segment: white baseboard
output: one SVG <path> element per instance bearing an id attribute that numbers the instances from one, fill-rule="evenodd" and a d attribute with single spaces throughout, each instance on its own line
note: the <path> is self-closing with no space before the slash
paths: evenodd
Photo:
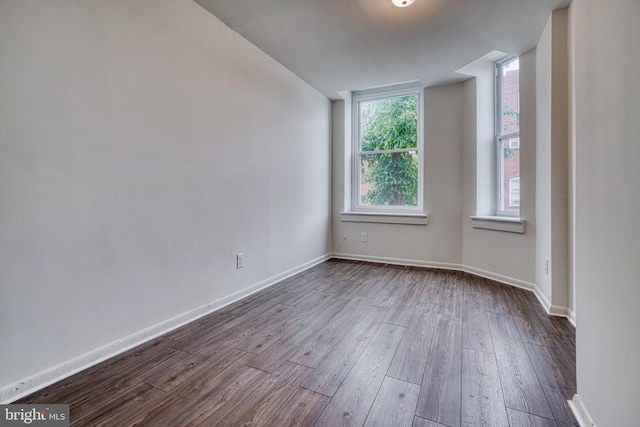
<path id="1" fill-rule="evenodd" d="M 575 314 L 567 307 L 552 305 L 543 293 L 538 286 L 535 286 L 533 291 L 541 304 L 548 314 L 552 316 L 559 317 L 567 318 L 572 324 L 575 328 Z"/>
<path id="2" fill-rule="evenodd" d="M 577 393 L 568 403 L 580 427 L 596 427 L 596 425 L 586 409 L 584 403 Z"/>
<path id="3" fill-rule="evenodd" d="M 490 279 L 512 286 L 532 291 L 537 287 L 532 283 L 528 282 L 495 273 L 477 268 L 454 263 L 448 263 L 436 262 L 408 259 L 403 259 L 363 255 L 355 254 L 333 253 L 331 258 L 360 261 L 364 261 L 389 264 L 397 265 L 422 267 L 461 271 L 467 272 L 472 274 Z"/>
<path id="4" fill-rule="evenodd" d="M 337 253 L 333 253 L 332 258 L 351 260 L 372 262 L 398 265 L 413 266 L 463 271 L 479 276 L 512 286 L 526 290 L 534 293 L 545 310 L 549 315 L 568 318 L 575 327 L 575 314 L 565 307 L 557 306 L 552 305 L 536 284 L 502 275 L 474 267 L 451 263 L 432 262 L 419 260 L 390 258 L 364 255 Z"/>
<path id="5" fill-rule="evenodd" d="M 461 265 L 452 263 L 433 262 L 417 260 L 392 258 L 374 256 L 338 253 L 333 253 L 331 258 L 349 260 L 370 262 L 406 266 L 413 266 L 431 268 L 451 270 L 461 270 Z"/>
<path id="6" fill-rule="evenodd" d="M 432 268 L 467 272 L 513 286 L 534 292 L 547 312 L 552 315 L 567 317 L 575 325 L 575 313 L 563 307 L 552 306 L 536 286 L 528 282 L 476 268 L 453 263 L 449 263 L 338 253 L 332 253 L 320 257 L 255 284 L 230 295 L 183 313 L 91 351 L 58 365 L 44 370 L 14 383 L 0 387 L 0 403 L 10 403 L 58 381 L 164 334 L 266 288 L 294 275 L 306 270 L 331 258 L 399 265 Z"/>
<path id="7" fill-rule="evenodd" d="M 575 313 L 572 312 L 566 307 L 552 305 L 537 285 L 532 283 L 512 278 L 472 267 L 464 266 L 463 270 L 467 272 L 492 279 L 499 282 L 533 292 L 542 306 L 548 314 L 552 316 L 568 318 L 575 328 Z M 573 315 L 573 321 L 570 313 Z"/>
<path id="8" fill-rule="evenodd" d="M 461 269 L 466 272 L 483 277 L 487 278 L 509 285 L 530 291 L 534 291 L 535 285 L 529 282 L 513 278 L 470 266 L 462 266 Z"/>
<path id="9" fill-rule="evenodd" d="M 14 383 L 0 387 L 0 403 L 10 403 L 54 383 L 155 338 L 246 297 L 271 286 L 285 279 L 308 269 L 331 258 L 331 254 L 327 254 L 262 281 L 232 294 L 183 313 L 100 347 L 92 350 L 63 363 L 44 370 Z"/>

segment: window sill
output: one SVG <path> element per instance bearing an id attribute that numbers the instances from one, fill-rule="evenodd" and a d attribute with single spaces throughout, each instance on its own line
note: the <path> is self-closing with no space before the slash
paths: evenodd
<path id="1" fill-rule="evenodd" d="M 362 212 L 340 212 L 340 220 L 344 222 L 380 223 L 391 224 L 398 224 L 421 225 L 425 226 L 428 225 L 428 215 L 424 214 L 398 213 Z"/>
<path id="2" fill-rule="evenodd" d="M 526 222 L 520 218 L 512 217 L 488 216 L 471 216 L 472 228 L 501 231 L 521 234 L 525 234 L 525 228 Z"/>

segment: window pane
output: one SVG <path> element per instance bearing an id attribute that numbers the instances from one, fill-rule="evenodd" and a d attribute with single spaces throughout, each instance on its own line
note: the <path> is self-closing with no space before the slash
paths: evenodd
<path id="1" fill-rule="evenodd" d="M 499 170 L 498 172 L 500 188 L 498 206 L 499 211 L 519 213 L 520 199 L 520 182 L 519 178 L 520 172 L 519 170 L 520 164 L 519 158 L 520 152 L 519 144 L 513 144 L 513 138 L 500 139 L 500 153 L 501 151 Z"/>
<path id="2" fill-rule="evenodd" d="M 360 142 L 362 151 L 389 150 L 407 148 L 417 148 L 417 95 L 407 95 L 360 102 Z"/>
<path id="3" fill-rule="evenodd" d="M 365 154 L 360 157 L 361 172 L 360 195 L 360 204 L 364 206 L 418 206 L 418 157 L 417 152 L 401 152 L 399 153 Z"/>
<path id="4" fill-rule="evenodd" d="M 509 206 L 519 206 L 520 202 L 520 184 L 519 177 L 515 178 L 512 178 L 509 183 Z"/>
<path id="5" fill-rule="evenodd" d="M 501 107 L 502 115 L 501 120 L 500 135 L 504 135 L 516 132 L 519 132 L 519 59 L 517 58 L 509 62 L 502 64 L 501 68 Z"/>
<path id="6" fill-rule="evenodd" d="M 497 63 L 498 77 L 497 83 L 496 116 L 497 155 L 496 188 L 497 192 L 496 197 L 497 204 L 496 209 L 496 214 L 518 214 L 520 203 L 519 171 L 520 165 L 520 149 L 519 128 L 520 122 L 519 99 L 519 58 L 514 58 L 504 62 Z"/>

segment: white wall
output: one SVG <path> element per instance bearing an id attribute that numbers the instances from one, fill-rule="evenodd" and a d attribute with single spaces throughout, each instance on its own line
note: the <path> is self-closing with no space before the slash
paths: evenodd
<path id="1" fill-rule="evenodd" d="M 640 145 L 638 139 L 640 132 L 640 84 L 637 79 L 640 66 L 640 3 L 636 0 L 617 0 L 610 2 L 595 0 L 577 0 L 571 4 L 575 67 L 576 182 L 575 269 L 577 320 L 577 369 L 578 393 L 597 426 L 640 426 L 640 413 L 638 406 L 640 343 L 638 339 L 640 288 L 638 261 L 640 253 L 640 229 L 636 215 L 640 208 Z"/>
<path id="2" fill-rule="evenodd" d="M 536 246 L 535 278 L 537 286 L 550 303 L 553 289 L 551 275 L 546 273 L 545 261 L 549 259 L 549 272 L 556 268 L 551 259 L 551 230 L 552 226 L 551 207 L 551 135 L 552 109 L 551 102 L 552 80 L 552 68 L 553 64 L 552 53 L 552 15 L 550 15 L 536 48 L 536 135 L 537 141 L 536 160 L 536 217 L 537 221 Z"/>
<path id="3" fill-rule="evenodd" d="M 534 271 L 536 226 L 535 215 L 535 152 L 536 148 L 535 125 L 535 49 L 521 56 L 520 63 L 521 153 L 521 218 L 526 221 L 526 234 L 518 234 L 473 228 L 469 217 L 475 215 L 485 215 L 489 214 L 486 202 L 492 192 L 492 168 L 494 123 L 493 119 L 494 97 L 493 59 L 484 66 L 473 71 L 476 77 L 463 83 L 464 99 L 464 157 L 463 178 L 464 182 L 462 226 L 463 232 L 463 253 L 462 257 L 464 268 L 470 271 L 531 289 L 535 288 L 535 275 Z"/>
<path id="4" fill-rule="evenodd" d="M 330 221 L 330 101 L 189 0 L 102 1 L 0 1 L 0 400 L 7 400 L 203 312 L 216 307 L 326 256 L 331 250 Z M 245 252 L 245 269 L 235 270 L 235 253 Z"/>
<path id="5" fill-rule="evenodd" d="M 536 283 L 544 296 L 551 305 L 551 311 L 557 314 L 565 315 L 573 309 L 569 296 L 570 292 L 569 271 L 569 171 L 568 148 L 569 143 L 568 100 L 568 73 L 567 8 L 552 12 L 536 48 L 536 218 L 537 225 L 535 278 Z"/>
<path id="6" fill-rule="evenodd" d="M 462 84 L 453 84 L 424 89 L 424 165 L 425 209 L 429 216 L 429 225 L 384 224 L 370 223 L 340 222 L 340 213 L 348 202 L 345 198 L 345 175 L 349 176 L 344 144 L 350 144 L 350 104 L 344 101 L 333 101 L 334 128 L 333 135 L 333 230 L 334 253 L 339 256 L 433 266 L 460 268 L 462 242 L 460 226 L 461 216 L 462 162 Z M 368 233 L 368 243 L 360 243 L 361 233 Z"/>

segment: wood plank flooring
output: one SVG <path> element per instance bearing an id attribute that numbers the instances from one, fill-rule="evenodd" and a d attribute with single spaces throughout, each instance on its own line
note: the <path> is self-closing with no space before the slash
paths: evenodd
<path id="1" fill-rule="evenodd" d="M 533 294 L 466 273 L 350 261 L 330 260 L 254 295 L 30 395 L 16 403 L 70 403 L 72 426 L 352 426 L 414 427 L 461 426 L 577 426 L 566 401 L 576 392 L 575 331 L 567 320 L 547 317 Z"/>

